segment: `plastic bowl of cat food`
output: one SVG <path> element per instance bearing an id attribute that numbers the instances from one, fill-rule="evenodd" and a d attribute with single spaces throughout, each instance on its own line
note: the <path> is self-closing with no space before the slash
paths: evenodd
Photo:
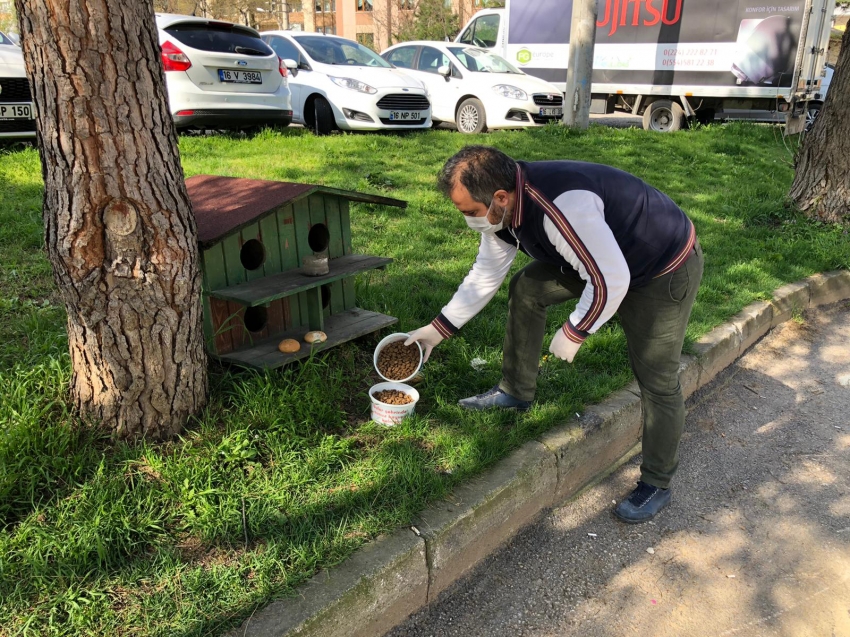
<path id="1" fill-rule="evenodd" d="M 397 382 L 384 382 L 373 385 L 369 392 L 372 405 L 371 412 L 373 420 L 380 424 L 391 426 L 398 424 L 407 417 L 413 414 L 420 396 L 416 389 L 406 384 Z"/>
<path id="2" fill-rule="evenodd" d="M 379 376 L 386 381 L 404 383 L 415 377 L 419 372 L 422 366 L 424 357 L 421 345 L 417 342 L 405 347 L 403 342 L 411 336 L 406 333 L 393 333 L 381 340 L 375 349 L 373 357 L 374 366 Z"/>

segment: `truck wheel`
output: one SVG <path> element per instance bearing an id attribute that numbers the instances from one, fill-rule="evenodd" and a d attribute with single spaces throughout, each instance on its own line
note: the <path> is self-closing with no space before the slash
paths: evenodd
<path id="1" fill-rule="evenodd" d="M 486 131 L 486 118 L 483 104 L 477 98 L 468 98 L 462 102 L 458 108 L 456 115 L 456 123 L 458 131 L 465 134 L 480 133 Z"/>
<path id="2" fill-rule="evenodd" d="M 654 102 L 644 111 L 643 118 L 643 126 L 645 130 L 650 130 L 658 132 L 670 132 L 677 131 L 684 127 L 685 121 L 684 111 L 678 103 L 668 100 L 659 100 Z"/>
<path id="3" fill-rule="evenodd" d="M 806 122 L 805 129 L 807 132 L 811 129 L 821 110 L 822 104 L 818 103 L 810 103 L 807 110 L 806 117 Z"/>
<path id="4" fill-rule="evenodd" d="M 314 112 L 313 133 L 320 136 L 331 134 L 335 127 L 335 122 L 332 109 L 327 100 L 322 97 L 316 97 L 313 103 Z"/>

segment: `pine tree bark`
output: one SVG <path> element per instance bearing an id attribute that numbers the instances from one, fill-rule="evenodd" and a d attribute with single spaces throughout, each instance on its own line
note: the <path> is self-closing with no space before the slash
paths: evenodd
<path id="1" fill-rule="evenodd" d="M 842 38 L 841 49 L 832 82 L 822 109 L 810 131 L 806 133 L 796 159 L 795 178 L 790 191 L 790 196 L 795 205 L 809 217 L 830 223 L 850 222 L 850 120 L 850 28 Z"/>
<path id="2" fill-rule="evenodd" d="M 206 402 L 207 380 L 200 299 L 201 284 L 195 223 L 183 178 L 174 126 L 169 112 L 151 0 L 16 0 L 27 70 L 33 90 L 44 188 L 43 211 L 47 252 L 68 317 L 67 325 L 72 368 L 70 396 L 81 415 L 111 429 L 116 437 L 162 439 L 175 435 Z"/>

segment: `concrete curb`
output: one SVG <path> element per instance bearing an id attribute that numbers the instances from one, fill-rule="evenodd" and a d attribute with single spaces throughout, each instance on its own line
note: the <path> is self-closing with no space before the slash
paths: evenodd
<path id="1" fill-rule="evenodd" d="M 428 570 L 430 574 L 428 600 L 433 601 L 439 593 L 515 534 L 541 511 L 554 503 L 552 497 L 558 478 L 555 456 L 538 441 L 530 441 L 515 451 L 481 476 L 455 489 L 449 502 L 439 502 L 429 507 L 414 520 L 413 528 L 424 537 L 427 549 Z"/>
<path id="2" fill-rule="evenodd" d="M 407 529 L 403 529 L 370 543 L 359 550 L 338 567 L 319 573 L 299 589 L 299 597 L 282 599 L 271 603 L 246 621 L 241 627 L 229 632 L 228 636 L 274 637 L 296 635 L 307 637 L 327 637 L 331 636 L 370 637 L 382 634 L 427 603 L 428 577 L 425 542 Z"/>
<path id="3" fill-rule="evenodd" d="M 587 407 L 584 414 L 526 444 L 469 483 L 459 486 L 446 501 L 436 502 L 416 517 L 410 529 L 404 529 L 364 546 L 340 566 L 316 576 L 299 589 L 300 597 L 274 601 L 228 635 L 243 637 L 284 637 L 293 636 L 374 637 L 382 634 L 433 599 L 545 510 L 568 500 L 635 453 L 641 432 L 640 393 L 635 382 L 598 404 Z M 696 356 L 682 356 L 680 379 L 686 398 L 709 382 L 772 329 L 806 309 L 850 298 L 850 271 L 835 271 L 813 276 L 777 289 L 770 302 L 757 301 L 695 343 Z"/>

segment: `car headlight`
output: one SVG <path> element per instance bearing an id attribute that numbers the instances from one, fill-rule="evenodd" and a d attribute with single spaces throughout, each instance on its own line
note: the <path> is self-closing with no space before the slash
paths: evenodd
<path id="1" fill-rule="evenodd" d="M 500 84 L 493 87 L 493 90 L 498 94 L 504 97 L 520 100 L 527 100 L 528 96 L 526 92 L 519 88 L 511 85 Z"/>
<path id="2" fill-rule="evenodd" d="M 377 89 L 361 81 L 355 79 L 342 77 L 336 77 L 328 76 L 332 82 L 341 87 L 365 93 L 372 94 L 377 93 Z"/>

